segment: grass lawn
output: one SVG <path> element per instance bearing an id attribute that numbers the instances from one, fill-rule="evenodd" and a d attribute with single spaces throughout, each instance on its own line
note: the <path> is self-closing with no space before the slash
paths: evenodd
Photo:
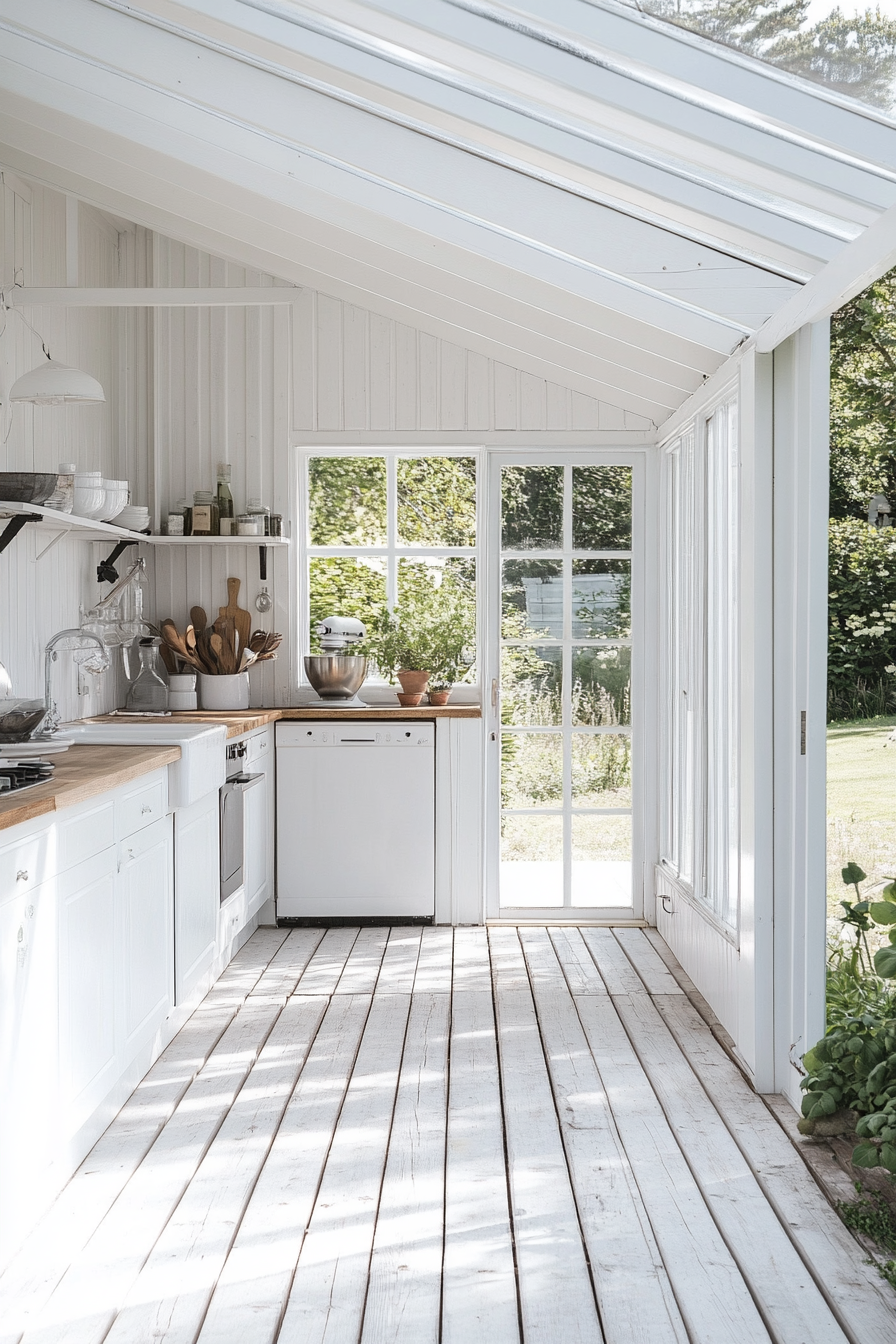
<path id="1" fill-rule="evenodd" d="M 858 863 L 871 879 L 862 887 L 869 895 L 873 883 L 896 876 L 896 741 L 887 742 L 896 724 L 896 716 L 829 725 L 827 739 L 827 881 L 829 917 L 840 914 L 839 902 L 855 894 L 843 886 L 841 870 L 850 860 Z"/>

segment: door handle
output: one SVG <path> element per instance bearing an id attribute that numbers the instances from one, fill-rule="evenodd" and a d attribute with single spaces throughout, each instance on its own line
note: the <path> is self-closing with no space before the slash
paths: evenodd
<path id="1" fill-rule="evenodd" d="M 493 677 L 491 684 L 491 705 L 493 709 L 497 709 L 498 701 L 498 679 Z"/>

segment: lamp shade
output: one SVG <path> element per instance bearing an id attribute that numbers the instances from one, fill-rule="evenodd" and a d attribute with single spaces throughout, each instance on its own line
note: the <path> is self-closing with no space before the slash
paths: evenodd
<path id="1" fill-rule="evenodd" d="M 67 403 L 105 402 L 104 390 L 99 382 L 86 372 L 71 367 L 54 360 L 48 360 L 22 376 L 13 384 L 9 396 L 10 402 L 28 402 L 40 405 L 53 405 Z"/>

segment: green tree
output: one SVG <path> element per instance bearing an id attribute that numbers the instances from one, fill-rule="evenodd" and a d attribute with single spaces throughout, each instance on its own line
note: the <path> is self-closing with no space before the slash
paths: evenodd
<path id="1" fill-rule="evenodd" d="M 808 0 L 639 0 L 639 8 L 857 99 L 885 108 L 892 106 L 896 71 L 896 21 L 881 14 L 878 7 L 847 15 L 837 6 L 826 17 L 807 27 Z"/>
<path id="2" fill-rule="evenodd" d="M 866 519 L 869 499 L 874 493 L 883 493 L 896 507 L 896 268 L 840 309 L 831 320 L 831 517 Z"/>

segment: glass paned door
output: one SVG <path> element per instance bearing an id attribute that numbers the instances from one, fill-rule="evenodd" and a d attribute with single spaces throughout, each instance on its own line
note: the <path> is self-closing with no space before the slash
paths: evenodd
<path id="1" fill-rule="evenodd" d="M 496 681 L 498 716 L 496 786 L 500 796 L 497 870 L 500 910 L 631 910 L 633 903 L 632 642 L 633 466 L 559 454 L 535 461 L 495 463 L 492 484 L 500 499 L 500 556 L 495 577 L 499 652 Z"/>

